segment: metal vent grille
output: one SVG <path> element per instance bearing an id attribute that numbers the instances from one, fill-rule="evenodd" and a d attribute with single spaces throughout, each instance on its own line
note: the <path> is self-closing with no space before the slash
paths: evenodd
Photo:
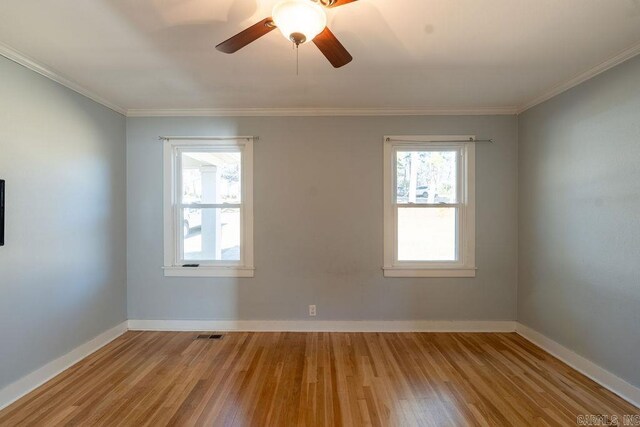
<path id="1" fill-rule="evenodd" d="M 201 335 L 197 335 L 196 338 L 198 340 L 219 340 L 223 338 L 223 335 L 221 334 L 199 334 Z"/>

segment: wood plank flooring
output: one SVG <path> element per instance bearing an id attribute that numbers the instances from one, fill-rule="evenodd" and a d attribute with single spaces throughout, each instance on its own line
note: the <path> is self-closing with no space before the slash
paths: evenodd
<path id="1" fill-rule="evenodd" d="M 195 340 L 196 333 L 174 332 L 129 332 L 0 412 L 0 425 L 162 426 L 166 425 L 303 426 L 404 426 L 576 425 L 576 416 L 586 414 L 622 415 L 639 414 L 639 410 L 515 334 L 429 333 L 226 333 L 222 340 Z"/>

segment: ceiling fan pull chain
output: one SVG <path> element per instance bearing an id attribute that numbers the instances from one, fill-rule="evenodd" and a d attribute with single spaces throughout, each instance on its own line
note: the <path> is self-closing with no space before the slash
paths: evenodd
<path id="1" fill-rule="evenodd" d="M 299 45 L 296 45 L 296 75 L 299 76 Z"/>

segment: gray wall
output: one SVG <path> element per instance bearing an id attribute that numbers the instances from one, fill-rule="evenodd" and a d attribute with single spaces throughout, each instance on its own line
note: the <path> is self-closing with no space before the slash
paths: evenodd
<path id="1" fill-rule="evenodd" d="M 125 138 L 126 125 L 124 117 L 0 56 L 0 178 L 7 181 L 6 245 L 0 249 L 0 388 L 20 378 L 126 319 L 126 273 Z"/>
<path id="2" fill-rule="evenodd" d="M 317 304 L 318 320 L 466 319 L 473 320 L 514 320 L 516 311 L 517 250 L 517 120 L 515 116 L 428 117 L 168 118 L 131 118 L 127 119 L 128 309 L 130 319 L 210 319 L 277 320 L 307 319 L 307 305 Z M 474 134 L 495 139 L 495 144 L 479 146 L 477 152 L 477 263 L 479 268 L 476 279 L 385 279 L 382 275 L 383 240 L 382 137 L 386 134 Z M 163 257 L 162 192 L 162 146 L 158 135 L 257 135 L 261 138 L 255 145 L 255 254 L 256 276 L 252 279 L 165 278 L 161 269 Z"/>
<path id="3" fill-rule="evenodd" d="M 519 168 L 520 174 L 519 197 L 519 265 L 518 320 L 640 387 L 640 56 L 524 113 L 519 120 Z"/>

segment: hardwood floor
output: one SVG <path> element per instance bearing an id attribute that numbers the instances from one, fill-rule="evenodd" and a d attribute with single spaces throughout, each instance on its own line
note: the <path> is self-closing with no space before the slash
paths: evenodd
<path id="1" fill-rule="evenodd" d="M 636 408 L 515 334 L 409 333 L 227 333 L 222 340 L 195 340 L 196 333 L 128 332 L 105 347 L 0 412 L 0 425 L 81 425 L 130 426 L 197 425 L 277 426 L 369 425 L 378 426 L 421 425 L 429 426 L 496 425 L 576 425 L 576 416 L 586 414 L 627 415 L 640 413 Z"/>

